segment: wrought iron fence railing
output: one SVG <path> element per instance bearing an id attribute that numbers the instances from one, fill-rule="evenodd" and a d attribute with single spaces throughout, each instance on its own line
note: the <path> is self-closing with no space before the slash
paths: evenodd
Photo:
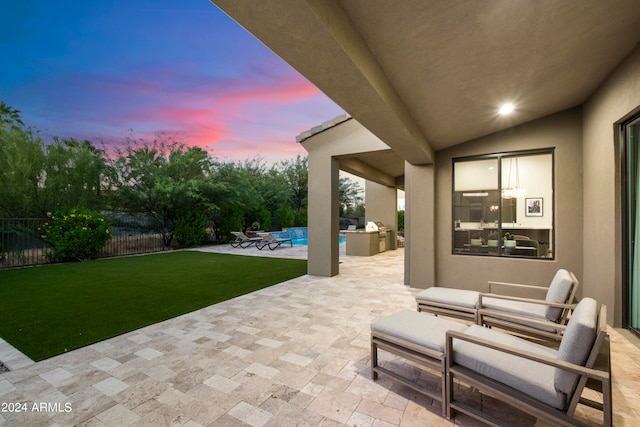
<path id="1" fill-rule="evenodd" d="M 0 219 L 0 268 L 10 268 L 40 264 L 44 264 L 48 262 L 46 255 L 49 250 L 49 246 L 41 237 L 41 228 L 46 219 L 34 218 L 19 219 L 9 218 Z"/>
<path id="2" fill-rule="evenodd" d="M 105 220 L 109 225 L 109 229 L 112 237 L 102 251 L 101 257 L 108 257 L 130 255 L 162 251 L 170 248 L 165 244 L 167 231 L 163 223 L 151 217 L 144 215 L 136 215 L 112 213 L 104 215 Z"/>
<path id="3" fill-rule="evenodd" d="M 167 242 L 167 231 L 162 222 L 143 215 L 130 215 L 110 213 L 104 215 L 105 220 L 109 225 L 109 229 L 112 237 L 102 251 L 100 257 L 111 257 L 156 252 L 171 249 Z M 48 256 L 52 247 L 42 239 L 40 230 L 46 218 L 0 218 L 0 269 L 5 269 L 51 263 Z"/>

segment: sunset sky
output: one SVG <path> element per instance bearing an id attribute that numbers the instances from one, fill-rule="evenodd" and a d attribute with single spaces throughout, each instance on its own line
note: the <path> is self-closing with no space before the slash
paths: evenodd
<path id="1" fill-rule="evenodd" d="M 21 111 L 24 123 L 39 130 L 45 139 L 56 136 L 119 144 L 127 137 L 151 142 L 159 131 L 190 145 L 203 147 L 219 158 L 241 160 L 257 156 L 269 161 L 289 159 L 306 152 L 295 140 L 296 135 L 344 112 L 315 87 L 207 0 L 112 0 L 88 1 L 0 0 L 0 50 L 2 57 L 0 68 L 0 100 Z"/>

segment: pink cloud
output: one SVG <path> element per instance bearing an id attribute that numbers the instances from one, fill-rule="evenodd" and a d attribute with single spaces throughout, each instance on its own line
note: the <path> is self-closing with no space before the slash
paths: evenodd
<path id="1" fill-rule="evenodd" d="M 252 155 L 262 152 L 269 157 L 273 153 L 289 156 L 289 153 L 299 154 L 301 149 L 295 142 L 295 135 L 331 117 L 307 119 L 307 123 L 292 122 L 293 114 L 302 102 L 311 102 L 318 97 L 320 103 L 329 104 L 322 93 L 310 83 L 296 75 L 291 75 L 279 77 L 276 81 L 251 83 L 236 81 L 231 81 L 217 87 L 212 91 L 203 91 L 199 93 L 190 93 L 188 98 L 184 96 L 171 107 L 141 109 L 134 113 L 134 120 L 166 133 L 177 132 L 188 138 L 188 144 L 209 149 L 215 154 L 232 153 L 234 157 Z"/>
<path id="2" fill-rule="evenodd" d="M 295 141 L 296 135 L 341 113 L 340 109 L 314 86 L 291 69 L 280 66 L 275 71 L 265 66 L 266 70 L 254 69 L 243 74 L 225 78 L 206 75 L 181 74 L 175 70 L 143 69 L 117 76 L 83 75 L 69 75 L 54 83 L 63 88 L 50 94 L 56 103 L 64 102 L 64 112 L 49 111 L 50 132 L 61 137 L 71 136 L 81 139 L 101 139 L 110 146 L 120 144 L 127 137 L 152 141 L 159 132 L 191 145 L 209 149 L 215 156 L 255 156 L 258 152 L 265 157 L 289 158 L 304 151 Z M 61 133 L 58 126 L 65 126 Z"/>

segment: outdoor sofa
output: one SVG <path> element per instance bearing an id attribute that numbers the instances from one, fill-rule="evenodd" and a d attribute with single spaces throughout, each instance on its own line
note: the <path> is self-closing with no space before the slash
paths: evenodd
<path id="1" fill-rule="evenodd" d="M 468 326 L 462 323 L 410 310 L 400 311 L 371 324 L 371 372 L 373 381 L 383 374 L 421 393 L 441 402 L 443 414 L 450 419 L 454 411 L 462 412 L 493 425 L 507 425 L 510 423 L 457 399 L 462 382 L 486 394 L 556 425 L 583 425 L 573 417 L 578 402 L 603 411 L 603 425 L 610 426 L 612 421 L 610 361 L 609 341 L 606 332 L 606 308 L 590 298 L 585 298 L 576 305 L 557 350 L 550 347 L 478 325 Z M 392 362 L 380 364 L 378 351 L 382 350 L 411 361 L 440 378 L 440 391 L 434 391 L 431 386 L 404 375 L 401 369 L 394 370 Z M 582 398 L 584 387 L 598 391 L 601 395 L 601 402 Z"/>
<path id="2" fill-rule="evenodd" d="M 416 296 L 417 310 L 434 314 L 458 318 L 486 326 L 496 326 L 538 338 L 549 340 L 560 340 L 564 331 L 568 316 L 571 311 L 579 282 L 574 274 L 564 269 L 559 269 L 548 287 L 501 282 L 489 281 L 489 293 L 485 293 L 469 290 L 440 287 L 433 287 L 420 292 Z M 544 299 L 516 297 L 513 293 L 531 292 L 546 293 Z"/>
<path id="3" fill-rule="evenodd" d="M 606 330 L 606 307 L 589 298 L 583 298 L 572 313 L 557 350 L 522 338 L 474 324 L 462 332 L 448 330 L 446 340 L 446 408 L 449 419 L 455 410 L 492 425 L 509 425 L 509 421 L 470 405 L 466 399 L 459 400 L 456 396 L 463 382 L 485 394 L 552 424 L 568 426 L 585 424 L 574 417 L 578 402 L 601 411 L 604 426 L 612 426 L 611 372 L 609 339 Z M 598 391 L 601 395 L 601 402 L 583 397 L 585 387 Z"/>

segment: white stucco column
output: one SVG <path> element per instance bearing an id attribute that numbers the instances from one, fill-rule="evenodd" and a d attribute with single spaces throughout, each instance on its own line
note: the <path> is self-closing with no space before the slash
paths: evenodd
<path id="1" fill-rule="evenodd" d="M 436 285 L 435 280 L 435 219 L 434 210 L 435 192 L 434 169 L 433 165 L 415 166 L 405 162 L 405 281 L 405 285 L 417 288 L 428 288 Z M 450 223 L 444 226 L 450 227 Z"/>
<path id="2" fill-rule="evenodd" d="M 365 183 L 365 199 L 366 203 L 365 218 L 366 221 L 378 221 L 391 230 L 390 239 L 387 243 L 387 249 L 397 249 L 397 191 L 395 187 L 390 187 L 378 184 L 368 180 Z"/>
<path id="3" fill-rule="evenodd" d="M 339 197 L 338 192 L 339 170 L 339 161 L 321 151 L 317 152 L 310 151 L 308 159 L 309 166 L 308 185 L 308 266 L 307 270 L 308 274 L 313 275 L 329 277 L 337 275 L 339 271 Z"/>

